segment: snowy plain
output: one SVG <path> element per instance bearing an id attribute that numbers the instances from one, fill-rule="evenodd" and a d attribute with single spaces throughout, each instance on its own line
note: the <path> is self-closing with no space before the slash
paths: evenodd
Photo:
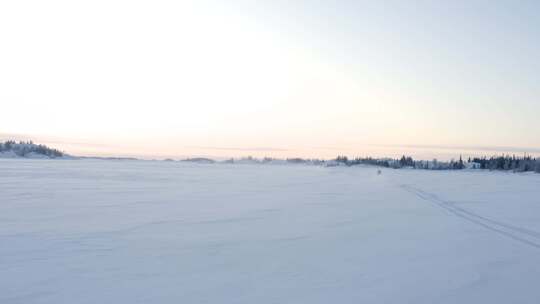
<path id="1" fill-rule="evenodd" d="M 149 161 L 0 159 L 0 303 L 387 303 L 540 303 L 540 174 L 519 174 L 478 171 L 383 170 L 380 176 L 374 167 L 327 167 L 296 165 L 201 164 Z"/>

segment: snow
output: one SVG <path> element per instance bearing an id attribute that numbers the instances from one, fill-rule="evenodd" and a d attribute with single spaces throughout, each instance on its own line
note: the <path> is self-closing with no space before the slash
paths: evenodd
<path id="1" fill-rule="evenodd" d="M 3 151 L 1 152 L 0 153 L 0 159 L 8 158 L 9 159 L 16 158 L 37 159 L 50 159 L 53 158 L 46 155 L 34 152 L 30 152 L 23 156 L 18 155 L 13 151 Z M 68 155 L 66 155 L 59 157 L 55 157 L 55 159 L 72 159 L 76 158 Z"/>
<path id="2" fill-rule="evenodd" d="M 21 156 L 18 156 L 18 155 L 13 152 L 15 151 L 0 151 L 0 158 L 17 158 Z"/>
<path id="3" fill-rule="evenodd" d="M 374 167 L 335 167 L 288 165 L 198 164 L 183 162 L 91 160 L 56 160 L 0 159 L 0 303 L 339 303 L 538 303 L 540 296 L 540 174 L 517 174 L 480 171 L 382 170 L 381 176 Z"/>

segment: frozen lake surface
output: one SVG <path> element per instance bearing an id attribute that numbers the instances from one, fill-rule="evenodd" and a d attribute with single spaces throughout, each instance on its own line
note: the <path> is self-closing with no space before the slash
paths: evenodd
<path id="1" fill-rule="evenodd" d="M 250 303 L 521 303 L 540 304 L 540 174 L 519 174 L 475 171 L 463 172 L 453 171 L 441 172 L 405 170 L 385 170 L 378 176 L 376 167 L 323 167 L 296 165 L 211 165 L 149 161 L 47 160 L 2 159 L 0 163 L 0 303 Z"/>

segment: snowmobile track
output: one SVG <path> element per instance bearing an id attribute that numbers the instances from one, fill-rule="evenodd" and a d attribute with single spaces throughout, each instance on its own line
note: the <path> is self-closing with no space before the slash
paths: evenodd
<path id="1" fill-rule="evenodd" d="M 475 213 L 457 206 L 452 202 L 441 199 L 436 195 L 422 190 L 413 186 L 403 184 L 399 186 L 406 191 L 417 196 L 418 197 L 452 213 L 456 216 L 487 229 L 493 232 L 504 236 L 519 242 L 535 248 L 540 249 L 540 232 L 516 226 L 492 219 Z"/>

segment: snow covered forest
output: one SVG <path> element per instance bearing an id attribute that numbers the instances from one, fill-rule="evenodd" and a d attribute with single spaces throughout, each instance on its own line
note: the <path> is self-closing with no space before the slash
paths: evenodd
<path id="1" fill-rule="evenodd" d="M 63 157 L 65 154 L 59 150 L 52 148 L 46 146 L 41 144 L 36 144 L 31 141 L 26 142 L 22 141 L 17 142 L 12 140 L 0 143 L 0 155 L 5 156 L 17 157 L 40 156 L 51 158 Z"/>
<path id="2" fill-rule="evenodd" d="M 346 156 L 339 156 L 331 160 L 294 158 L 280 159 L 267 157 L 260 159 L 251 156 L 238 159 L 228 159 L 220 163 L 260 164 L 302 164 L 326 166 L 326 167 L 341 166 L 369 165 L 387 168 L 397 169 L 406 168 L 428 170 L 451 170 L 474 169 L 481 169 L 496 170 L 518 172 L 535 172 L 540 173 L 540 159 L 529 156 L 518 157 L 514 156 L 503 156 L 481 157 L 469 158 L 465 161 L 461 157 L 457 160 L 443 161 L 435 160 L 416 160 L 409 156 L 403 156 L 399 159 L 387 158 L 359 157 L 350 159 Z M 185 162 L 204 163 L 219 163 L 214 160 L 207 158 L 190 158 L 181 160 Z"/>
<path id="3" fill-rule="evenodd" d="M 450 170 L 473 169 L 481 169 L 498 170 L 518 172 L 528 172 L 532 171 L 540 173 L 540 159 L 525 155 L 524 157 L 510 156 L 504 156 L 481 157 L 469 158 L 466 162 L 460 157 L 458 161 L 453 160 L 445 162 L 436 160 L 429 161 L 421 160 L 415 160 L 409 156 L 403 156 L 399 159 L 378 159 L 369 157 L 367 158 L 357 158 L 350 160 L 345 156 L 338 156 L 335 161 L 342 164 L 350 166 L 362 164 L 372 165 L 390 168 L 407 168 L 435 170 Z"/>

